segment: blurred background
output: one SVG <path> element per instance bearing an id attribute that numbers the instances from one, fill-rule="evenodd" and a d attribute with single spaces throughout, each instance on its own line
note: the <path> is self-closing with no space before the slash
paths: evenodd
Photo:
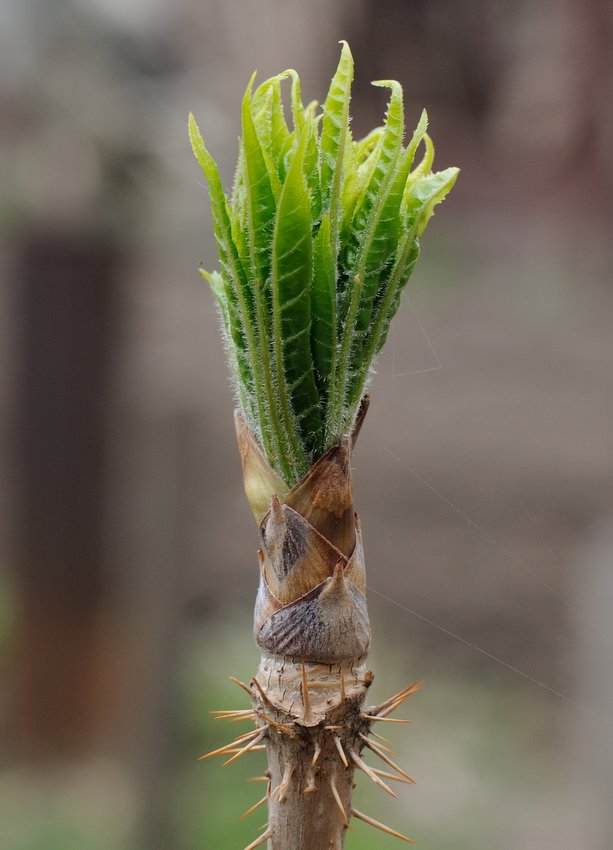
<path id="1" fill-rule="evenodd" d="M 0 293 L 0 430 L 3 450 L 0 489 L 0 847 L 8 850 L 239 850 L 253 839 L 265 816 L 237 817 L 262 795 L 245 778 L 263 771 L 260 753 L 227 768 L 195 759 L 230 736 L 207 712 L 246 704 L 227 676 L 249 677 L 258 663 L 250 623 L 257 578 L 257 534 L 243 495 L 232 421 L 232 402 L 212 297 L 196 273 L 199 262 L 216 265 L 207 195 L 187 142 L 186 115 L 193 109 L 227 184 L 231 183 L 242 92 L 254 67 L 262 78 L 292 66 L 302 74 L 304 99 L 323 98 L 344 37 L 350 41 L 357 67 L 352 109 L 356 137 L 381 122 L 386 94 L 369 86 L 370 79 L 398 78 L 405 87 L 409 125 L 427 105 L 439 166 L 461 165 L 459 184 L 429 227 L 419 265 L 372 385 L 373 403 L 355 456 L 357 503 L 364 524 L 374 642 L 375 699 L 420 678 L 425 687 L 403 710 L 415 723 L 393 735 L 402 762 L 419 782 L 400 789 L 400 805 L 361 786 L 358 807 L 411 835 L 424 850 L 609 850 L 613 845 L 613 424 L 612 379 L 613 72 L 612 7 L 608 0 L 258 0 L 10 0 L 0 6 L 1 286 Z M 348 837 L 348 850 L 395 847 L 394 840 L 357 823 Z"/>

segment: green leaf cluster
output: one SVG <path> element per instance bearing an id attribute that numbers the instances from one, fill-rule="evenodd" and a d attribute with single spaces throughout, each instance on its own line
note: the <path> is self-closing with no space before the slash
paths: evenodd
<path id="1" fill-rule="evenodd" d="M 428 135 L 425 110 L 405 147 L 403 89 L 395 80 L 374 83 L 391 91 L 384 123 L 358 142 L 351 137 L 349 107 L 354 68 L 349 46 L 345 43 L 321 113 L 316 102 L 303 106 L 299 75 L 291 69 L 264 82 L 254 90 L 254 74 L 242 102 L 242 133 L 232 193 L 225 194 L 216 164 L 206 148 L 193 116 L 189 119 L 190 140 L 208 184 L 221 271 L 203 272 L 217 299 L 234 382 L 242 412 L 274 469 L 292 486 L 321 455 L 352 427 L 373 363 L 387 337 L 389 327 L 418 256 L 420 239 L 435 208 L 453 187 L 459 171 L 455 167 L 432 173 L 434 150 Z M 287 123 L 282 96 L 282 80 L 289 79 L 291 122 Z M 425 149 L 420 163 L 413 166 L 418 147 Z"/>

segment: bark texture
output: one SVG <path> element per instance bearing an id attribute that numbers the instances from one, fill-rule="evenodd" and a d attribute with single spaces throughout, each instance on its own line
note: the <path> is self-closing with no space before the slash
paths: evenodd
<path id="1" fill-rule="evenodd" d="M 371 678 L 362 667 L 310 665 L 274 661 L 264 657 L 256 678 L 260 683 L 267 672 L 281 678 L 281 689 L 270 677 L 261 691 L 256 685 L 253 702 L 264 726 L 269 723 L 266 733 L 269 781 L 269 850 L 307 849 L 312 850 L 340 850 L 344 845 L 344 838 L 350 816 L 355 764 L 351 754 L 360 752 L 364 745 L 359 733 L 367 734 L 370 722 L 363 717 L 363 702 Z M 345 682 L 343 697 L 339 692 L 342 678 Z M 275 727 L 270 720 L 284 725 Z M 305 713 L 305 680 L 307 696 Z"/>

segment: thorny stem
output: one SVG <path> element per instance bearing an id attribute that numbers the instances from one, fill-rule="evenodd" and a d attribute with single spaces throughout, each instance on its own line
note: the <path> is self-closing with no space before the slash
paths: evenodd
<path id="1" fill-rule="evenodd" d="M 251 697 L 252 709 L 220 713 L 224 720 L 254 719 L 256 729 L 208 755 L 228 756 L 225 765 L 264 748 L 268 755 L 267 794 L 245 812 L 245 817 L 268 802 L 269 823 L 245 850 L 268 844 L 268 850 L 341 850 L 351 817 L 410 843 L 408 838 L 352 807 L 353 774 L 357 769 L 387 794 L 398 796 L 385 780 L 412 783 L 411 777 L 391 759 L 389 747 L 370 738 L 374 722 L 386 720 L 417 688 L 411 685 L 377 707 L 363 704 L 373 676 L 364 666 L 370 643 L 365 570 L 359 518 L 354 511 L 351 481 L 351 451 L 368 405 L 363 393 L 373 363 L 384 342 L 432 212 L 454 185 L 458 169 L 431 173 L 433 146 L 426 134 L 425 111 L 409 146 L 403 148 L 404 111 L 401 85 L 391 81 L 379 82 L 392 90 L 384 125 L 364 140 L 354 141 L 349 130 L 349 107 L 354 62 L 346 42 L 321 115 L 301 104 L 299 78 L 293 70 L 271 79 L 252 92 L 254 75 L 243 98 L 241 151 L 232 196 L 224 195 L 218 171 L 191 117 L 190 138 L 210 188 L 214 225 L 222 263 L 221 272 L 207 274 L 217 299 L 242 411 L 236 419 L 247 496 L 260 529 L 260 579 L 253 629 L 263 658 L 251 684 L 236 683 Z M 281 78 L 291 75 L 293 131 L 286 124 L 279 87 Z M 423 139 L 427 149 L 422 162 L 411 172 L 414 150 Z M 375 769 L 362 758 L 365 749 L 391 770 Z"/>
<path id="2" fill-rule="evenodd" d="M 243 819 L 268 803 L 268 821 L 264 830 L 245 850 L 267 842 L 269 850 L 342 850 L 346 832 L 352 817 L 406 842 L 412 843 L 408 837 L 355 809 L 351 804 L 356 768 L 380 788 L 392 796 L 397 796 L 383 779 L 402 783 L 413 782 L 403 770 L 388 759 L 369 737 L 381 711 L 393 710 L 419 688 L 417 682 L 407 687 L 379 707 L 364 705 L 373 678 L 362 662 L 328 665 L 300 663 L 264 654 L 257 675 L 248 686 L 235 680 L 236 684 L 250 692 L 256 729 L 204 757 L 235 752 L 232 761 L 256 749 L 267 749 L 268 773 L 252 780 L 267 782 L 266 794 L 242 814 Z M 366 746 L 394 768 L 392 773 L 367 765 L 361 755 Z M 242 712 L 216 713 L 219 719 L 233 719 Z"/>
<path id="3" fill-rule="evenodd" d="M 324 728 L 327 723 L 321 722 L 311 727 L 293 723 L 293 735 L 271 731 L 267 732 L 267 753 L 271 792 L 268 804 L 269 813 L 268 826 L 271 834 L 268 843 L 269 850 L 287 850 L 293 848 L 308 850 L 340 850 L 344 845 L 344 839 L 350 817 L 355 765 L 349 762 L 346 768 L 340 759 L 336 744 L 337 734 Z M 348 750 L 353 746 L 359 746 L 359 731 L 368 728 L 368 722 L 362 718 L 361 709 L 367 688 L 363 686 L 361 692 L 350 700 L 345 700 L 326 718 L 342 728 L 342 746 Z M 256 692 L 253 703 L 256 708 L 262 705 L 260 694 Z M 280 711 L 276 717 L 284 717 Z"/>

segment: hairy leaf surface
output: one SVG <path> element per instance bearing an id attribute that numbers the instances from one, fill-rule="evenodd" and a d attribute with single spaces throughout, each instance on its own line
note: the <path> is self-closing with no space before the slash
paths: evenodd
<path id="1" fill-rule="evenodd" d="M 265 297 L 262 291 L 270 273 L 270 239 L 276 207 L 268 169 L 256 130 L 251 110 L 251 89 L 253 82 L 253 77 L 243 99 L 242 114 L 243 142 L 245 165 L 245 197 L 247 216 L 248 241 L 251 255 L 253 282 Z"/>
<path id="2" fill-rule="evenodd" d="M 270 465 L 292 487 L 314 461 L 351 429 L 375 360 L 383 345 L 420 251 L 420 240 L 435 209 L 456 182 L 457 168 L 432 174 L 434 147 L 428 135 L 425 110 L 407 147 L 403 148 L 404 112 L 402 88 L 395 80 L 374 83 L 390 90 L 384 124 L 355 141 L 350 130 L 349 105 L 354 69 L 349 46 L 345 42 L 321 112 L 315 100 L 304 107 L 299 76 L 291 69 L 266 80 L 254 90 L 252 77 L 242 103 L 242 135 L 230 203 L 224 194 L 218 172 L 191 118 L 189 135 L 208 182 L 221 271 L 206 275 L 218 301 L 238 401 Z M 282 96 L 285 77 L 292 81 L 289 96 L 291 124 L 287 126 Z M 424 155 L 414 167 L 415 151 L 423 141 Z"/>
<path id="3" fill-rule="evenodd" d="M 282 415 L 289 438 L 293 462 L 304 471 L 307 466 L 304 449 L 305 443 L 309 449 L 319 444 L 321 427 L 319 412 L 319 397 L 315 380 L 310 342 L 311 314 L 312 243 L 310 198 L 303 170 L 304 156 L 307 138 L 304 131 L 285 178 L 276 218 L 272 248 L 273 337 L 274 343 L 276 383 L 279 391 Z"/>
<path id="4" fill-rule="evenodd" d="M 324 215 L 317 235 L 314 242 L 313 280 L 311 294 L 312 330 L 312 349 L 317 381 L 320 393 L 323 399 L 327 397 L 330 382 L 334 379 L 336 352 L 336 266 L 331 237 L 329 215 Z"/>
<path id="5" fill-rule="evenodd" d="M 339 224 L 341 184 L 345 146 L 348 133 L 350 91 L 354 73 L 353 59 L 347 43 L 343 42 L 340 60 L 329 90 L 324 106 L 320 144 L 321 159 L 320 164 L 320 179 L 322 202 L 322 209 L 330 213 L 331 238 L 336 254 L 338 251 L 337 241 Z"/>

